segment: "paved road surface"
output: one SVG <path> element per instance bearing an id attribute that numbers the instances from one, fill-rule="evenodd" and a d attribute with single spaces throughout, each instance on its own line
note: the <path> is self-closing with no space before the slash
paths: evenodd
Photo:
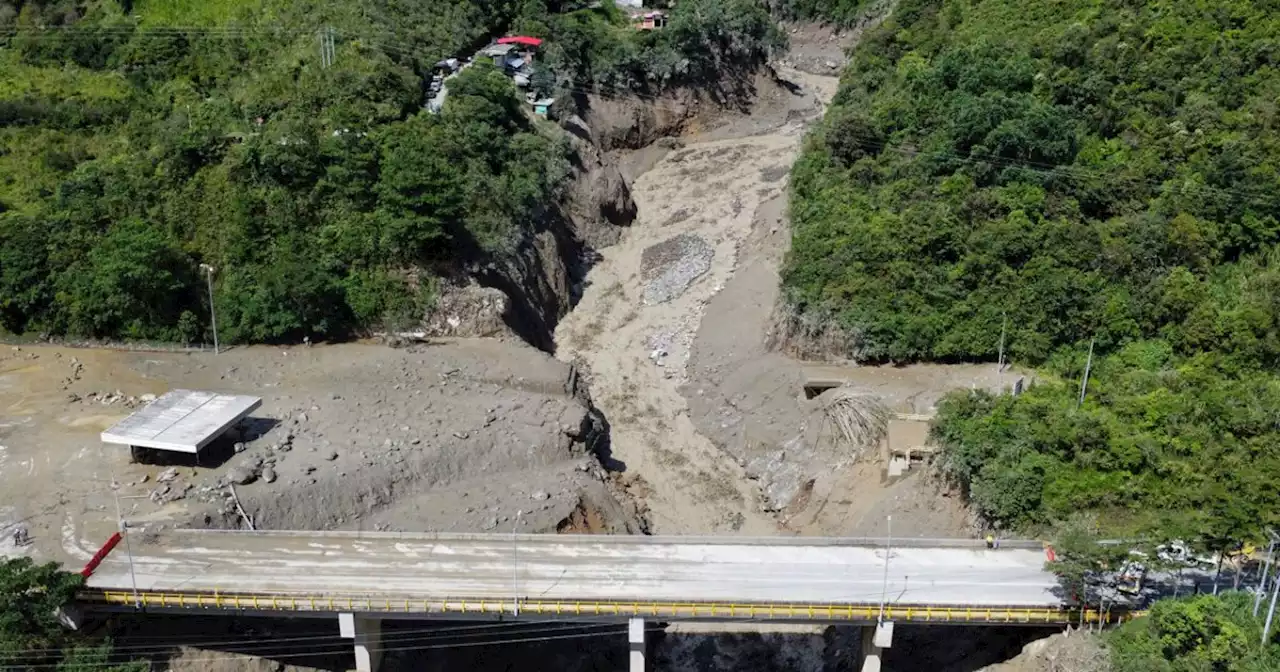
<path id="1" fill-rule="evenodd" d="M 132 544 L 138 589 L 175 592 L 202 591 L 394 596 L 406 599 L 454 597 L 570 599 L 879 603 L 884 585 L 884 548 L 837 545 L 828 540 L 789 541 L 766 544 L 667 538 L 635 538 L 485 535 L 417 536 L 390 534 L 340 535 L 320 533 L 207 533 L 167 532 L 145 544 L 136 532 Z M 966 548 L 894 548 L 889 564 L 888 601 L 900 604 L 1038 606 L 1061 604 L 1051 592 L 1056 580 L 1044 570 L 1042 550 Z M 125 544 L 119 545 L 88 582 L 90 587 L 128 591 L 133 586 Z"/>

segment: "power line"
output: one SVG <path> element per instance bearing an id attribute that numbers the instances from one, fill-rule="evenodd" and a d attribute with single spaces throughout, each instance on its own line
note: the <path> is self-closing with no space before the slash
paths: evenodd
<path id="1" fill-rule="evenodd" d="M 259 637 L 235 639 L 219 639 L 197 642 L 202 646 L 228 646 L 253 643 L 262 641 L 291 642 L 319 641 L 337 637 L 331 628 L 323 631 L 312 631 L 305 634 L 291 634 L 266 638 Z M 425 634 L 436 633 L 465 633 L 476 631 L 480 634 L 493 629 L 508 628 L 522 623 L 504 621 L 502 622 L 467 625 L 427 627 L 399 632 L 408 633 L 416 632 Z M 569 619 L 559 619 L 544 621 L 526 621 L 522 625 L 541 625 L 587 623 L 592 621 L 580 621 Z M 183 638 L 173 635 L 127 636 L 128 640 L 163 640 L 167 642 Z M 165 644 L 139 644 L 117 647 L 117 650 L 149 650 L 169 647 Z M 24 652 L 37 653 L 49 653 L 62 650 L 58 648 L 43 648 L 41 649 L 25 649 Z M 145 612 L 136 612 L 136 615 L 145 615 Z M 206 616 L 204 613 L 195 616 Z"/>
<path id="2" fill-rule="evenodd" d="M 625 634 L 625 630 L 607 632 L 582 633 L 474 642 L 379 648 L 381 652 L 413 651 L 500 645 L 590 638 Z M 256 653 L 251 655 L 276 659 L 283 658 L 298 658 L 319 655 L 344 655 L 352 650 L 350 646 L 343 645 L 341 649 L 271 654 Z M 42 663 L 27 665 L 0 665 L 0 670 L 17 672 L 29 669 L 51 669 L 59 667 L 61 663 Z M 190 659 L 186 661 L 202 663 L 225 660 L 238 660 L 241 655 L 225 655 Z M 76 669 L 115 667 L 121 663 L 80 664 Z M 660 631 L 661 627 L 652 626 L 644 628 L 648 632 Z M 617 627 L 621 624 L 608 624 Z"/>
<path id="3" fill-rule="evenodd" d="M 1010 157 L 978 157 L 963 155 L 953 150 L 915 150 L 876 141 L 869 136 L 864 135 L 856 139 L 860 147 L 891 151 L 914 157 L 935 157 L 958 161 L 972 165 L 986 165 L 1004 168 L 1018 168 L 1049 176 L 1055 176 L 1082 182 L 1089 179 L 1124 182 L 1136 186 L 1146 185 L 1157 191 L 1170 187 L 1185 192 L 1208 193 L 1251 200 L 1256 203 L 1275 207 L 1278 202 L 1275 198 L 1258 193 L 1251 193 L 1238 189 L 1197 184 L 1169 185 L 1174 176 L 1164 179 L 1128 175 L 1120 175 L 1082 166 L 1048 163 Z M 586 87 L 579 83 L 565 89 L 569 92 L 590 95 L 633 97 L 652 101 L 657 106 L 670 110 L 686 109 L 673 101 L 664 101 L 662 94 L 651 94 L 615 87 Z M 420 48 L 403 43 L 393 44 L 384 40 L 353 34 L 345 37 L 398 55 L 428 59 L 432 58 Z"/>
<path id="4" fill-rule="evenodd" d="M 508 622 L 453 626 L 432 627 L 394 632 L 398 636 L 410 633 L 435 634 L 449 633 L 453 636 L 484 636 L 486 630 L 536 625 L 530 632 L 553 631 L 583 627 L 595 627 L 606 624 L 591 620 L 557 619 L 545 621 Z M 234 639 L 194 642 L 197 646 L 229 646 L 245 644 L 290 642 L 294 643 L 329 640 L 336 636 L 327 631 L 314 634 L 245 639 Z M 860 593 L 841 595 L 840 599 L 848 601 L 882 599 L 883 587 Z M 172 648 L 167 644 L 143 644 L 115 647 L 116 652 L 141 652 Z M 948 573 L 948 577 L 955 579 L 984 576 L 990 573 L 982 570 L 969 570 Z M 891 592 L 894 598 L 885 604 L 900 603 L 904 596 L 923 589 L 902 588 Z M 27 649 L 22 653 L 52 653 L 59 649 Z M 180 640 L 177 636 L 156 635 L 149 639 Z M 742 622 L 763 622 L 768 619 L 757 619 L 743 618 Z M 812 572 L 816 574 L 829 574 L 830 567 Z M 438 614 L 424 614 L 423 618 L 440 618 Z"/>
<path id="5" fill-rule="evenodd" d="M 618 624 L 583 621 L 558 620 L 546 621 L 507 622 L 473 625 L 432 627 L 392 631 L 382 637 L 383 641 L 419 640 L 432 641 L 460 637 L 480 637 L 505 634 L 499 630 L 524 630 L 513 634 L 525 635 L 543 633 L 554 633 L 583 628 L 596 628 Z M 168 640 L 163 644 L 113 646 L 113 652 L 140 655 L 163 652 L 172 649 L 175 644 L 203 647 L 225 647 L 240 646 L 260 648 L 282 644 L 320 643 L 341 638 L 335 630 L 324 634 L 297 636 L 281 636 L 189 642 L 180 636 L 154 636 Z M 32 658 L 59 653 L 60 648 L 43 648 L 39 649 L 25 649 L 16 653 Z"/>

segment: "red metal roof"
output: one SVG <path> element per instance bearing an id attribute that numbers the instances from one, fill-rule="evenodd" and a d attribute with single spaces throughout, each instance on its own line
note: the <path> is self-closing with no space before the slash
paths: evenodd
<path id="1" fill-rule="evenodd" d="M 540 46 L 542 44 L 543 40 L 539 38 L 527 36 L 507 36 L 497 40 L 497 44 L 519 44 L 536 47 Z"/>

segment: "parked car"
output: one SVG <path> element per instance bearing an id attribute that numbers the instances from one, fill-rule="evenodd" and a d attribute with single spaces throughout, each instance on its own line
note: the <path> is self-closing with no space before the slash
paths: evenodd
<path id="1" fill-rule="evenodd" d="M 1129 560 L 1121 568 L 1118 574 L 1116 587 L 1120 592 L 1132 595 L 1140 594 L 1142 587 L 1142 583 L 1146 576 L 1147 569 L 1144 564 L 1136 560 Z"/>
<path id="2" fill-rule="evenodd" d="M 1189 567 L 1216 565 L 1216 558 L 1206 555 L 1196 555 L 1183 540 L 1174 540 L 1157 547 L 1157 557 L 1164 562 Z"/>

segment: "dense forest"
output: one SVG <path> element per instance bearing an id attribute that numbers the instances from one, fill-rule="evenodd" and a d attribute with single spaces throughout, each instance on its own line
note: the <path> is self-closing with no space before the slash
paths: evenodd
<path id="1" fill-rule="evenodd" d="M 1078 509 L 1098 511 L 1112 530 L 1188 536 L 1214 547 L 1254 537 L 1277 519 L 1280 429 L 1280 180 L 1280 2 L 1175 2 L 1166 0 L 1033 3 L 1010 0 L 902 0 L 889 19 L 855 49 L 834 105 L 793 172 L 793 248 L 784 270 L 784 294 L 800 319 L 829 326 L 844 353 L 869 362 L 994 361 L 1000 349 L 1017 364 L 1038 366 L 1037 382 L 1019 398 L 977 392 L 952 395 L 941 407 L 935 430 L 945 448 L 944 466 L 991 523 L 1031 530 Z M 1082 403 L 1081 380 L 1089 351 L 1095 354 Z"/>
<path id="2" fill-rule="evenodd" d="M 252 342 L 345 337 L 377 325 L 414 323 L 431 307 L 440 275 L 504 260 L 555 207 L 572 160 L 566 141 L 554 124 L 535 120 L 509 79 L 493 68 L 471 67 L 454 80 L 442 114 L 424 113 L 426 83 L 438 59 L 463 55 L 514 28 L 550 39 L 532 83 L 544 94 L 652 91 L 708 77 L 716 62 L 756 63 L 780 38 L 764 8 L 751 0 L 691 0 L 674 9 L 669 27 L 657 35 L 634 30 L 613 6 L 562 5 L 534 0 L 361 0 L 0 0 L 0 327 L 8 332 L 191 342 L 210 341 L 203 265 L 213 268 L 213 290 L 222 340 Z M 332 64 L 321 63 L 321 31 L 333 38 Z"/>

